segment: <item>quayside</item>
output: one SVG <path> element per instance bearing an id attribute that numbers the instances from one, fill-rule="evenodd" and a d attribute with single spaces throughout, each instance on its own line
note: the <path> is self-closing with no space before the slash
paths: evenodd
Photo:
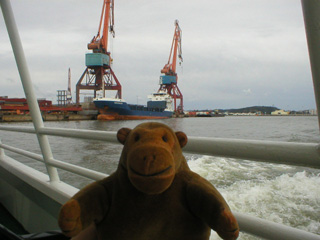
<path id="1" fill-rule="evenodd" d="M 85 139 L 107 142 L 111 144 L 117 144 L 116 133 L 112 132 L 72 129 L 50 128 L 44 126 L 34 92 L 21 43 L 15 22 L 9 0 L 0 0 L 1 7 L 18 67 L 22 83 L 30 108 L 34 127 L 0 126 L 0 201 L 7 211 L 16 218 L 26 231 L 33 233 L 57 230 L 57 217 L 60 206 L 79 190 L 65 183 L 60 180 L 57 168 L 94 180 L 105 178 L 105 174 L 74 165 L 55 159 L 49 145 L 48 136 Z M 204 155 L 220 156 L 282 164 L 296 165 L 316 168 L 320 168 L 319 143 L 300 143 L 225 139 L 190 137 L 189 142 L 185 149 L 186 152 Z M 241 213 L 234 213 L 240 225 L 240 231 L 266 239 L 314 240 L 320 239 L 318 235 Z M 320 2 L 315 0 L 306 0 L 302 2 L 305 19 L 310 55 L 318 111 L 320 104 L 320 72 L 315 63 L 320 62 L 320 51 L 315 46 L 320 43 L 320 30 L 311 27 L 314 20 L 320 21 Z M 41 151 L 41 155 L 6 144 L 6 135 L 8 131 L 16 133 L 18 138 L 20 133 L 36 134 Z M 8 156 L 5 152 L 11 152 L 44 164 L 47 173 L 40 172 Z"/>

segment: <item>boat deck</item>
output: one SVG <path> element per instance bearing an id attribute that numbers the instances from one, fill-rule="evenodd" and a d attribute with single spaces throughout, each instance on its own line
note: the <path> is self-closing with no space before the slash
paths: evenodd
<path id="1" fill-rule="evenodd" d="M 14 233 L 18 235 L 28 234 L 28 233 L 18 221 L 10 214 L 4 206 L 0 203 L 0 224 Z M 0 235 L 1 237 L 1 232 Z"/>
<path id="2" fill-rule="evenodd" d="M 0 239 L 3 240 L 68 240 L 71 238 L 66 237 L 59 231 L 52 231 L 41 233 L 28 233 L 23 227 L 7 210 L 0 202 Z"/>

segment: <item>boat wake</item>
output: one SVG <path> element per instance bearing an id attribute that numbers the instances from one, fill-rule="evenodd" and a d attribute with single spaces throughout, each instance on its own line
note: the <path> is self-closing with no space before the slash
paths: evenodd
<path id="1" fill-rule="evenodd" d="M 206 156 L 198 157 L 190 156 L 188 163 L 191 169 L 207 179 L 219 190 L 227 201 L 232 210 L 241 213 L 248 213 L 251 215 L 311 232 L 316 234 L 320 234 L 320 224 L 319 220 L 320 210 L 319 206 L 320 200 L 320 170 L 282 165 L 269 164 L 215 157 Z M 260 239 L 243 233 L 242 233 L 239 239 Z M 210 239 L 220 239 L 213 231 Z"/>

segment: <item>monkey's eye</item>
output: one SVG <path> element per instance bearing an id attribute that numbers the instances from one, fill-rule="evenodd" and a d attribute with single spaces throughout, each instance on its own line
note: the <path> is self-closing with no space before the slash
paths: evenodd
<path id="1" fill-rule="evenodd" d="M 136 135 L 134 138 L 135 143 L 136 142 L 140 140 L 140 135 Z"/>
<path id="2" fill-rule="evenodd" d="M 162 139 L 165 143 L 166 142 L 168 141 L 168 138 L 165 136 L 163 136 Z"/>

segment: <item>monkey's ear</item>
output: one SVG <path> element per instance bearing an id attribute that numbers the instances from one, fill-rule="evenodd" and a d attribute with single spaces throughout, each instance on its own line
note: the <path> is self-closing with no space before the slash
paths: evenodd
<path id="1" fill-rule="evenodd" d="M 177 137 L 181 147 L 182 148 L 187 144 L 188 140 L 188 139 L 185 133 L 180 131 L 175 133 Z"/>
<path id="2" fill-rule="evenodd" d="M 124 145 L 126 140 L 128 136 L 131 131 L 131 129 L 129 128 L 122 128 L 118 130 L 117 134 L 117 138 L 120 143 Z"/>

